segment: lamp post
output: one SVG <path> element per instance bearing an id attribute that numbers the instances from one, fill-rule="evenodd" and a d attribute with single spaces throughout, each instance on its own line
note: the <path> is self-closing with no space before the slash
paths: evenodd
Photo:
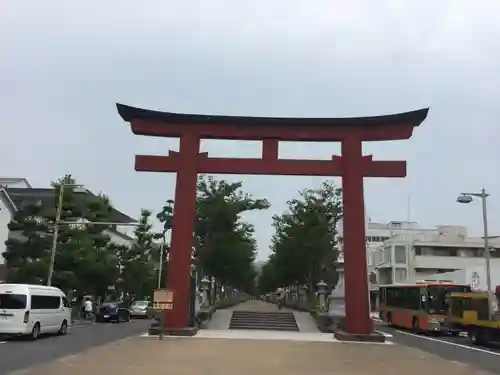
<path id="1" fill-rule="evenodd" d="M 54 226 L 54 231 L 51 249 L 50 257 L 48 274 L 47 279 L 47 285 L 51 286 L 53 274 L 57 244 L 59 232 L 59 227 L 63 205 L 63 200 L 65 187 L 83 187 L 83 185 L 73 184 L 67 184 L 61 183 L 59 186 L 59 191 L 57 204 L 56 209 L 56 216 Z"/>
<path id="2" fill-rule="evenodd" d="M 490 321 L 492 317 L 492 307 L 491 274 L 491 269 L 490 265 L 491 261 L 491 256 L 489 247 L 488 236 L 487 209 L 487 199 L 489 195 L 483 187 L 480 193 L 461 193 L 457 200 L 458 203 L 466 204 L 472 202 L 474 197 L 480 198 L 482 205 L 483 230 L 484 246 L 484 255 L 486 266 L 486 278 L 488 293 L 488 299 L 489 309 L 488 312 Z"/>
<path id="3" fill-rule="evenodd" d="M 161 287 L 161 281 L 164 263 L 165 252 L 166 246 L 166 236 L 164 232 L 163 235 L 163 241 L 160 250 L 160 259 L 159 264 L 158 275 L 157 288 L 160 289 Z"/>

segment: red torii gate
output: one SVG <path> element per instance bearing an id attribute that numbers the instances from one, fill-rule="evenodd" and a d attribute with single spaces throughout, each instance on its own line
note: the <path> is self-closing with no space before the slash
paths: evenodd
<path id="1" fill-rule="evenodd" d="M 168 172 L 177 174 L 176 182 L 172 237 L 167 286 L 174 292 L 173 309 L 166 312 L 165 325 L 167 329 L 178 331 L 187 327 L 190 265 L 195 217 L 196 187 L 198 173 L 217 174 L 294 175 L 342 176 L 342 189 L 344 231 L 343 238 L 344 246 L 346 331 L 357 334 L 369 334 L 372 329 L 369 313 L 368 282 L 365 245 L 363 177 L 406 177 L 406 161 L 374 161 L 371 155 L 362 156 L 362 141 L 408 140 L 412 135 L 414 127 L 420 125 L 426 118 L 428 109 L 383 116 L 351 118 L 280 118 L 221 116 L 182 114 L 154 111 L 117 104 L 118 111 L 123 120 L 130 123 L 134 135 L 180 138 L 179 151 L 169 151 L 168 156 L 135 155 L 135 170 L 146 172 Z M 332 160 L 312 160 L 278 159 L 278 141 L 341 142 L 341 156 L 332 156 Z M 262 140 L 262 158 L 215 158 L 199 151 L 200 139 Z"/>

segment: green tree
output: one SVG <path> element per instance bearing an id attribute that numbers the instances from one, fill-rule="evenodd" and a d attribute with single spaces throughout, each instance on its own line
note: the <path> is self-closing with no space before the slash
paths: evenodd
<path id="1" fill-rule="evenodd" d="M 110 228 L 106 225 L 89 225 L 82 222 L 109 222 L 111 208 L 109 200 L 106 196 L 94 196 L 89 192 L 76 190 L 76 180 L 68 174 L 51 184 L 54 188 L 50 196 L 44 196 L 36 201 L 25 201 L 9 225 L 10 234 L 6 244 L 5 256 L 11 281 L 31 283 L 46 283 L 50 262 L 50 256 L 57 212 L 57 207 L 62 188 L 63 189 L 59 231 L 57 239 L 52 284 L 66 291 L 76 289 L 78 293 L 104 293 L 108 285 L 115 282 L 117 275 L 117 261 L 115 253 L 110 247 L 110 237 L 104 232 Z"/>
<path id="2" fill-rule="evenodd" d="M 73 254 L 75 262 L 74 269 L 76 273 L 77 283 L 76 289 L 83 290 L 90 293 L 101 296 L 106 295 L 109 286 L 115 284 L 119 276 L 119 272 L 117 252 L 117 246 L 110 241 L 111 239 L 107 231 L 111 229 L 109 224 L 86 224 L 80 228 L 78 235 L 73 237 L 75 243 L 74 250 L 69 249 L 68 253 Z M 108 197 L 103 195 L 97 196 L 90 196 L 86 204 L 86 209 L 83 213 L 83 218 L 88 222 L 99 223 L 111 221 L 111 213 L 112 209 L 110 201 Z"/>
<path id="3" fill-rule="evenodd" d="M 160 287 L 166 287 L 165 282 L 168 270 L 167 262 L 170 251 L 170 247 L 168 242 L 167 237 L 172 228 L 173 213 L 173 209 L 174 201 L 170 199 L 166 201 L 161 210 L 156 216 L 162 225 L 162 231 L 156 237 L 162 241 L 159 245 L 158 265 L 162 264 L 161 265 L 162 275 L 160 275 Z"/>
<path id="4" fill-rule="evenodd" d="M 254 230 L 253 226 L 242 219 L 241 215 L 249 211 L 267 209 L 270 205 L 266 199 L 255 199 L 243 191 L 241 182 L 230 183 L 224 180 L 218 180 L 210 177 L 200 177 L 198 183 L 197 206 L 197 218 L 195 229 L 196 259 L 204 274 L 214 276 L 221 282 L 248 291 L 253 291 L 256 274 L 253 263 L 255 259 L 257 249 L 253 234 Z"/>
<path id="5" fill-rule="evenodd" d="M 149 296 L 155 287 L 156 275 L 155 268 L 157 260 L 157 247 L 154 241 L 156 234 L 152 231 L 152 225 L 150 219 L 152 213 L 148 210 L 142 209 L 138 225 L 134 232 L 135 240 L 131 247 L 125 250 L 120 256 L 119 263 L 120 261 L 122 284 L 123 289 L 130 297 L 142 297 Z"/>
<path id="6" fill-rule="evenodd" d="M 330 182 L 324 182 L 319 188 L 303 190 L 298 198 L 287 202 L 288 210 L 281 215 L 273 217 L 274 233 L 271 246 L 272 253 L 262 270 L 259 280 L 259 287 L 262 292 L 274 290 L 281 285 L 287 285 L 297 282 L 308 285 L 310 291 L 314 291 L 316 282 L 323 280 L 332 288 L 337 284 L 338 280 L 335 264 L 339 254 L 337 244 L 337 226 L 342 214 L 341 195 L 341 190 Z"/>
<path id="7" fill-rule="evenodd" d="M 208 276 L 214 276 L 220 282 L 248 291 L 254 291 L 256 274 L 253 264 L 257 250 L 255 241 L 253 237 L 254 230 L 253 226 L 243 220 L 241 216 L 246 212 L 254 210 L 262 210 L 269 207 L 269 202 L 264 199 L 255 199 L 243 191 L 241 182 L 230 183 L 224 180 L 218 180 L 212 177 L 199 177 L 197 188 L 196 217 L 194 238 L 195 250 L 195 263 L 202 274 Z M 173 208 L 173 201 L 169 199 L 157 215 L 157 217 L 163 225 L 162 236 L 169 232 L 172 226 Z"/>
<path id="8" fill-rule="evenodd" d="M 79 294 L 89 293 L 104 296 L 108 286 L 115 283 L 118 273 L 116 256 L 110 246 L 110 236 L 105 232 L 111 228 L 109 224 L 89 224 L 89 222 L 110 222 L 110 215 L 112 210 L 109 198 L 104 195 L 95 196 L 89 192 L 76 190 L 76 180 L 70 175 L 66 175 L 52 184 L 55 189 L 55 197 L 58 197 L 62 185 L 64 185 L 63 202 L 61 213 L 61 221 L 54 265 L 53 284 L 65 290 L 77 290 Z M 55 207 L 49 220 L 55 221 Z M 75 222 L 75 224 L 66 224 L 69 222 Z"/>
<path id="9" fill-rule="evenodd" d="M 48 251 L 50 247 L 50 239 L 48 236 L 48 223 L 44 216 L 45 215 L 43 206 L 41 202 L 36 202 L 23 205 L 15 214 L 8 227 L 11 234 L 6 242 L 6 251 L 2 254 L 5 259 L 9 271 L 8 278 L 10 282 L 39 284 L 45 281 L 47 276 L 47 267 Z"/>

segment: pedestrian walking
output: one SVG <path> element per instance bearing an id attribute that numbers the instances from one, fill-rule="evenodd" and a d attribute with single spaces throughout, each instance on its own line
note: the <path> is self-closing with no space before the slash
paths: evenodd
<path id="1" fill-rule="evenodd" d="M 93 305 L 91 299 L 87 297 L 84 302 L 84 319 L 87 319 L 91 317 L 93 313 Z"/>

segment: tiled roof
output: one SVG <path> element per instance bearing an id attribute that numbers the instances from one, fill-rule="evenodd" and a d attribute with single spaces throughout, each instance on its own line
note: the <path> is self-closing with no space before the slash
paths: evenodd
<path id="1" fill-rule="evenodd" d="M 42 205 L 49 207 L 55 207 L 56 204 L 55 199 L 54 189 L 50 188 L 4 188 L 5 191 L 18 210 L 23 204 L 41 202 Z M 136 220 L 121 212 L 113 208 L 112 208 L 110 220 L 117 223 L 134 223 Z M 87 200 L 97 196 L 88 190 L 76 190 L 72 193 L 75 194 L 77 200 L 82 202 L 82 204 Z"/>

